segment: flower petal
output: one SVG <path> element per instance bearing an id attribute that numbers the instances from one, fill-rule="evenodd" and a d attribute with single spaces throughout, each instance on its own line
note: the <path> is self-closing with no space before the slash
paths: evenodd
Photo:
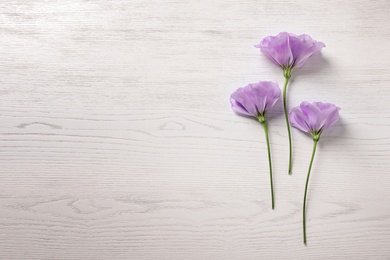
<path id="1" fill-rule="evenodd" d="M 289 119 L 291 126 L 292 126 L 304 132 L 305 132 L 309 133 L 311 130 L 307 123 L 306 122 L 306 117 L 299 108 L 300 107 L 294 107 L 291 111 L 289 115 Z"/>
<path id="2" fill-rule="evenodd" d="M 315 131 L 321 129 L 321 122 L 323 121 L 323 117 L 322 116 L 321 111 L 314 103 L 302 102 L 300 106 L 302 113 L 306 115 L 306 123 L 308 124 L 312 131 Z"/>
<path id="3" fill-rule="evenodd" d="M 290 41 L 292 46 L 292 51 L 294 54 L 294 67 L 297 68 L 303 66 L 306 61 L 314 54 L 320 51 L 326 45 L 321 42 L 318 42 L 312 39 L 309 35 L 303 34 L 302 35 L 290 37 Z"/>
<path id="4" fill-rule="evenodd" d="M 270 36 L 266 37 L 257 45 L 254 46 L 257 47 L 268 57 L 277 64 L 283 67 L 287 67 L 293 60 L 293 54 L 290 47 L 290 42 L 289 35 L 287 32 L 283 32 L 275 36 Z"/>
<path id="5" fill-rule="evenodd" d="M 254 104 L 250 98 L 247 94 L 244 88 L 239 88 L 238 90 L 234 92 L 231 96 L 231 100 L 237 101 L 233 103 L 231 101 L 232 107 L 233 109 L 233 105 L 235 110 L 243 112 L 242 111 L 243 108 L 248 114 L 248 115 L 255 116 L 257 116 L 257 112 L 256 108 Z"/>
<path id="6" fill-rule="evenodd" d="M 239 114 L 246 116 L 252 116 L 245 108 L 243 105 L 231 97 L 230 100 L 232 110 L 236 113 Z"/>

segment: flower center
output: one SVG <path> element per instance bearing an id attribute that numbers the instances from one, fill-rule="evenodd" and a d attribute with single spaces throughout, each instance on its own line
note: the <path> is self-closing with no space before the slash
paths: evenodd
<path id="1" fill-rule="evenodd" d="M 266 120 L 264 114 L 259 114 L 257 118 L 260 123 L 263 124 L 267 121 Z"/>
<path id="2" fill-rule="evenodd" d="M 284 76 L 286 79 L 290 79 L 291 77 L 291 73 L 293 68 L 294 67 L 290 65 L 286 67 L 283 67 L 284 72 Z"/>

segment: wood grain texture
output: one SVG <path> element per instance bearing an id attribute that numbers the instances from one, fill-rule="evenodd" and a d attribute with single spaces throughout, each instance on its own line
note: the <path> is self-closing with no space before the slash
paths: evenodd
<path id="1" fill-rule="evenodd" d="M 90 259 L 189 260 L 272 259 L 390 259 L 390 123 L 389 82 L 390 2 L 386 0 L 372 1 L 299 0 L 295 1 L 237 0 L 186 1 L 170 0 L 94 0 L 45 1 L 41 0 L 11 0 L 0 3 L 0 259 Z M 307 33 L 328 45 L 321 54 L 315 56 L 294 75 L 289 92 L 289 107 L 295 106 L 304 100 L 333 102 L 341 107 L 342 122 L 321 138 L 310 184 L 308 206 L 308 247 L 302 245 L 301 216 L 304 183 L 312 146 L 311 138 L 293 130 L 294 149 L 293 176 L 287 176 L 288 140 L 280 102 L 269 123 L 274 169 L 276 208 L 271 211 L 265 139 L 260 125 L 255 121 L 234 115 L 230 110 L 229 96 L 236 88 L 262 79 L 283 82 L 282 71 L 252 47 L 263 37 L 281 31 Z"/>

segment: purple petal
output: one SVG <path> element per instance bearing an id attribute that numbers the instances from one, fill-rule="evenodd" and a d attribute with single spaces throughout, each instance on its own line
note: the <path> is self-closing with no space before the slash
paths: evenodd
<path id="1" fill-rule="evenodd" d="M 293 54 L 290 47 L 289 35 L 287 32 L 283 32 L 275 36 L 270 36 L 266 37 L 257 45 L 254 47 L 260 48 L 261 52 L 262 52 L 273 61 L 278 65 L 287 67 L 293 59 Z"/>
<path id="2" fill-rule="evenodd" d="M 291 126 L 292 126 L 304 132 L 305 132 L 309 133 L 311 130 L 306 121 L 305 122 L 306 117 L 299 108 L 300 107 L 296 107 L 292 109 L 289 115 L 289 119 Z"/>
<path id="3" fill-rule="evenodd" d="M 339 119 L 339 110 L 341 109 L 332 104 L 327 103 L 315 102 L 316 106 L 320 109 L 323 115 L 323 121 L 321 125 L 321 126 L 324 130 L 329 128 L 333 126 Z"/>
<path id="4" fill-rule="evenodd" d="M 312 131 L 318 130 L 321 129 L 321 122 L 323 121 L 323 117 L 322 116 L 321 111 L 318 107 L 313 104 L 306 102 L 302 102 L 300 106 L 302 112 L 306 117 L 306 122 Z"/>
<path id="5" fill-rule="evenodd" d="M 294 36 L 290 36 L 290 39 L 292 51 L 294 55 L 294 67 L 297 68 L 303 66 L 306 61 L 314 54 L 320 51 L 326 45 L 321 42 L 318 42 L 312 39 L 310 36 L 303 34 L 304 35 Z"/>
<path id="6" fill-rule="evenodd" d="M 246 90 L 245 92 L 244 88 L 239 88 L 238 90 L 234 92 L 231 96 L 231 100 L 233 100 L 236 102 L 234 103 L 231 102 L 233 110 L 235 109 L 238 111 L 243 111 L 238 108 L 241 108 L 246 111 L 247 114 L 253 116 L 257 116 L 258 113 L 256 108 L 254 104 L 251 100 L 250 96 L 248 96 Z"/>
<path id="7" fill-rule="evenodd" d="M 280 97 L 281 92 L 279 88 L 277 83 L 272 82 L 268 81 L 263 81 L 258 83 L 252 84 L 249 85 L 248 92 L 250 91 L 252 94 L 251 93 L 252 100 L 255 104 L 258 112 L 263 113 L 273 107 L 274 105 Z"/>
<path id="8" fill-rule="evenodd" d="M 230 100 L 231 105 L 232 109 L 235 113 L 240 114 L 246 116 L 252 116 L 252 114 L 251 114 L 246 110 L 244 106 L 231 97 Z"/>

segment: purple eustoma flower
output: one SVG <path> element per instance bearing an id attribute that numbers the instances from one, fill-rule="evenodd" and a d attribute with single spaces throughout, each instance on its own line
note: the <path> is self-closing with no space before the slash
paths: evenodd
<path id="1" fill-rule="evenodd" d="M 314 145 L 313 150 L 306 181 L 304 197 L 303 208 L 303 228 L 304 244 L 306 244 L 306 199 L 309 180 L 311 170 L 314 157 L 316 150 L 317 144 L 323 131 L 328 129 L 334 125 L 339 119 L 339 112 L 340 108 L 332 104 L 327 103 L 315 102 L 313 103 L 303 102 L 297 107 L 293 108 L 290 114 L 290 122 L 292 126 L 304 132 L 308 133 L 312 135 L 314 141 Z"/>
<path id="2" fill-rule="evenodd" d="M 339 119 L 339 108 L 332 104 L 319 102 L 310 103 L 306 102 L 302 102 L 299 106 L 292 109 L 290 113 L 290 122 L 292 126 L 304 132 L 310 133 L 315 140 L 317 138 L 319 140 L 320 135 L 322 131 L 327 129 L 334 125 Z"/>
<path id="3" fill-rule="evenodd" d="M 281 93 L 280 89 L 277 83 L 272 82 L 268 81 L 262 81 L 250 84 L 242 88 L 237 89 L 231 96 L 230 101 L 232 106 L 232 110 L 237 113 L 243 115 L 248 116 L 252 116 L 257 118 L 262 115 L 264 116 L 267 110 L 273 107 L 277 101 L 280 97 Z"/>
<path id="4" fill-rule="evenodd" d="M 281 93 L 278 84 L 273 82 L 267 81 L 261 81 L 257 83 L 250 84 L 242 88 L 237 89 L 231 96 L 230 99 L 231 106 L 233 111 L 241 115 L 255 117 L 262 125 L 264 129 L 266 138 L 268 153 L 270 176 L 271 195 L 272 201 L 272 209 L 274 209 L 274 197 L 273 186 L 272 171 L 271 156 L 267 124 L 265 116 L 268 110 L 272 108 L 280 97 Z"/>
<path id="5" fill-rule="evenodd" d="M 290 70 L 294 68 L 298 68 L 302 66 L 307 60 L 310 57 L 314 54 L 320 51 L 325 45 L 324 43 L 313 40 L 310 36 L 305 34 L 297 35 L 290 33 L 285 32 L 281 32 L 276 36 L 267 36 L 258 44 L 254 46 L 259 48 L 263 53 L 275 63 L 280 66 L 284 69 L 290 68 Z"/>
<path id="6" fill-rule="evenodd" d="M 287 126 L 289 141 L 289 174 L 291 174 L 292 168 L 292 144 L 291 135 L 287 110 L 287 103 L 286 98 L 287 86 L 293 70 L 300 67 L 314 54 L 321 51 L 325 44 L 314 40 L 309 36 L 305 34 L 297 35 L 285 32 L 281 32 L 276 36 L 268 36 L 261 40 L 259 44 L 255 45 L 256 47 L 276 64 L 282 67 L 284 72 L 285 82 L 283 90 L 283 98 L 284 112 Z"/>

